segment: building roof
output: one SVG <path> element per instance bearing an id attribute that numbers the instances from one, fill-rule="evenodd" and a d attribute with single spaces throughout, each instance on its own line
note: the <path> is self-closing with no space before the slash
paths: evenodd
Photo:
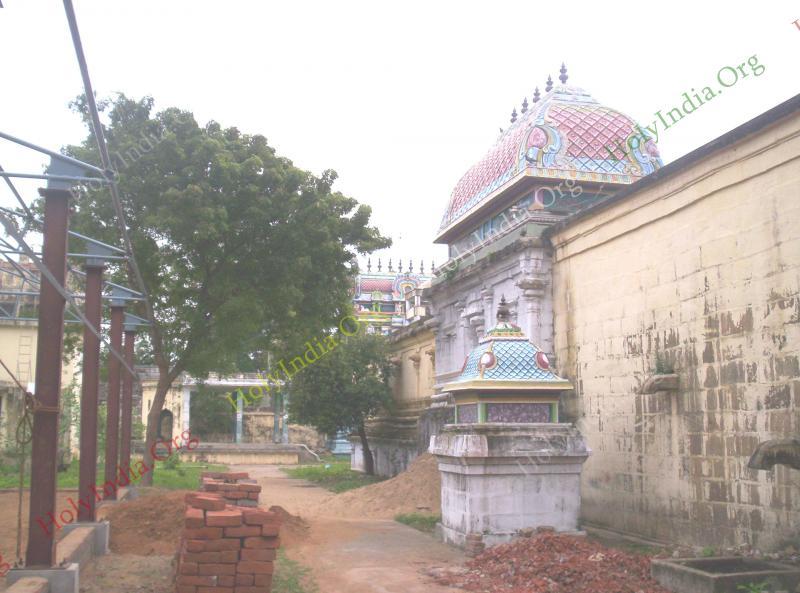
<path id="1" fill-rule="evenodd" d="M 440 225 L 439 236 L 476 208 L 485 204 L 518 180 L 530 176 L 548 179 L 571 179 L 626 184 L 630 184 L 660 168 L 663 164 L 650 134 L 630 117 L 599 103 L 582 88 L 560 85 L 548 92 L 528 109 L 525 104 L 519 118 L 514 117 L 511 126 L 503 132 L 489 152 L 460 179 L 453 191 Z M 627 140 L 644 136 L 648 140 L 640 144 L 631 150 Z M 619 158 L 614 158 L 606 147 L 614 150 L 614 145 L 622 145 L 628 150 L 626 157 L 618 147 L 614 152 Z"/>

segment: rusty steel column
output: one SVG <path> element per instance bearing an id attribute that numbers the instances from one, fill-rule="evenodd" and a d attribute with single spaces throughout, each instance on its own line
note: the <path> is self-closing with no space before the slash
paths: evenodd
<path id="1" fill-rule="evenodd" d="M 127 369 L 122 369 L 121 424 L 120 467 L 125 473 L 130 466 L 131 458 L 132 436 L 132 399 L 133 377 Z M 126 323 L 124 334 L 124 356 L 126 361 L 132 369 L 134 366 L 134 348 L 136 332 L 127 328 L 129 327 Z"/>
<path id="2" fill-rule="evenodd" d="M 99 386 L 100 339 L 84 325 L 83 336 L 83 354 L 82 387 L 80 415 L 80 457 L 78 498 L 87 502 L 86 507 L 82 502 L 78 509 L 78 522 L 96 522 L 96 500 L 91 488 L 96 485 L 97 471 L 98 394 Z M 104 267 L 103 259 L 87 259 L 85 267 L 86 274 L 85 293 L 85 314 L 88 321 L 100 331 L 102 319 L 102 279 Z"/>
<path id="3" fill-rule="evenodd" d="M 109 354 L 108 363 L 108 387 L 106 433 L 105 461 L 104 482 L 116 483 L 119 444 L 119 428 L 121 363 L 117 357 Z M 124 310 L 124 306 L 112 300 L 111 313 L 111 347 L 118 352 L 122 352 L 122 337 Z M 105 493 L 105 500 L 117 500 L 116 488 L 106 488 Z"/>
<path id="4" fill-rule="evenodd" d="M 40 287 L 35 378 L 35 396 L 38 404 L 33 421 L 28 539 L 25 563 L 26 567 L 39 566 L 52 567 L 55 563 L 55 526 L 50 521 L 56 522 L 56 466 L 58 443 L 58 419 L 61 379 L 65 300 L 48 280 L 42 276 Z M 65 286 L 69 199 L 70 191 L 63 189 L 40 189 L 39 193 L 44 197 L 43 263 L 61 286 Z M 44 525 L 50 528 L 42 528 L 39 522 Z"/>

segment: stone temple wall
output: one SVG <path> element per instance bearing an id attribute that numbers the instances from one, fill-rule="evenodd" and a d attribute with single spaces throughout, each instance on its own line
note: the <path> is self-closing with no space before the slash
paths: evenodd
<path id="1" fill-rule="evenodd" d="M 745 543 L 765 548 L 779 545 L 800 533 L 800 472 L 779 464 L 769 471 L 747 469 L 748 459 L 760 441 L 800 435 L 800 116 L 795 114 L 721 149 L 603 209 L 571 222 L 552 236 L 554 251 L 554 333 L 559 372 L 577 387 L 564 402 L 564 420 L 575 420 L 593 451 L 582 474 L 583 519 L 590 523 L 657 539 L 698 545 L 731 546 Z M 655 370 L 658 358 L 661 373 L 673 366 L 678 382 L 676 390 L 641 389 Z"/>

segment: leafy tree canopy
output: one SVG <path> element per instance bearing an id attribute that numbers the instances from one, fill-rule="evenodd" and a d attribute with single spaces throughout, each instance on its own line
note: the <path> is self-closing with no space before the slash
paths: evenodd
<path id="1" fill-rule="evenodd" d="M 346 338 L 338 337 L 342 340 L 338 346 L 304 369 L 293 378 L 290 390 L 289 411 L 292 421 L 313 426 L 323 433 L 333 434 L 341 430 L 356 430 L 361 438 L 367 460 L 367 473 L 372 473 L 372 460 L 366 440 L 364 425 L 368 417 L 391 405 L 392 398 L 389 380 L 392 370 L 389 353 L 390 346 L 385 336 L 367 333 L 362 330 Z"/>
<path id="2" fill-rule="evenodd" d="M 333 327 L 351 306 L 349 292 L 358 254 L 386 247 L 391 243 L 369 224 L 370 208 L 331 189 L 337 174 L 329 169 L 318 177 L 293 165 L 289 159 L 277 155 L 264 136 L 243 134 L 237 128 L 224 128 L 214 121 L 200 127 L 190 112 L 173 107 L 154 114 L 152 97 L 136 100 L 120 95 L 102 104 L 107 123 L 105 133 L 119 185 L 134 251 L 151 298 L 156 325 L 148 333 L 154 362 L 160 369 L 159 385 L 149 418 L 157 418 L 168 386 L 182 370 L 203 378 L 209 371 L 232 372 L 244 354 L 295 343 L 298 337 L 318 334 L 322 328 Z M 120 244 L 113 206 L 108 191 L 99 187 L 83 187 L 73 201 L 72 229 L 112 244 Z M 92 132 L 81 145 L 66 147 L 66 153 L 88 162 L 100 162 Z M 110 266 L 112 275 L 135 289 L 136 283 L 123 266 Z M 79 97 L 72 106 L 89 124 L 84 99 Z M 154 426 L 148 426 L 148 444 L 154 436 Z"/>

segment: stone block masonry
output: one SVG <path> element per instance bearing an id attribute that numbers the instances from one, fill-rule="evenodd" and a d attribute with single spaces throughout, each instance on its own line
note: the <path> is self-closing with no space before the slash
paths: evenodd
<path id="1" fill-rule="evenodd" d="M 176 593 L 270 593 L 275 560 L 279 543 L 280 520 L 275 513 L 258 508 L 241 507 L 230 503 L 231 500 L 253 501 L 257 504 L 258 492 L 253 490 L 247 474 L 243 473 L 206 473 L 202 477 L 202 488 L 224 486 L 219 490 L 186 494 L 187 505 L 178 556 L 176 583 Z M 246 498 L 227 498 L 226 491 L 231 489 L 231 496 L 247 492 Z M 237 490 L 244 485 L 251 490 Z"/>
<path id="2" fill-rule="evenodd" d="M 201 491 L 219 493 L 231 504 L 244 507 L 257 507 L 261 488 L 255 480 L 249 479 L 248 473 L 220 472 L 202 472 L 201 477 Z"/>
<path id="3" fill-rule="evenodd" d="M 781 549 L 800 529 L 800 490 L 796 471 L 782 465 L 765 472 L 747 467 L 750 457 L 762 441 L 795 438 L 800 430 L 800 203 L 797 199 L 800 146 L 800 112 L 796 111 L 759 129 L 759 133 L 724 137 L 714 143 L 721 149 L 694 155 L 687 165 L 662 172 L 662 179 L 571 223 L 553 235 L 554 261 L 553 284 L 556 353 L 561 367 L 576 389 L 564 398 L 564 418 L 575 420 L 593 452 L 582 474 L 582 522 L 653 539 L 714 548 L 747 545 L 765 550 Z M 654 380 L 660 359 L 673 369 L 675 378 Z"/>

